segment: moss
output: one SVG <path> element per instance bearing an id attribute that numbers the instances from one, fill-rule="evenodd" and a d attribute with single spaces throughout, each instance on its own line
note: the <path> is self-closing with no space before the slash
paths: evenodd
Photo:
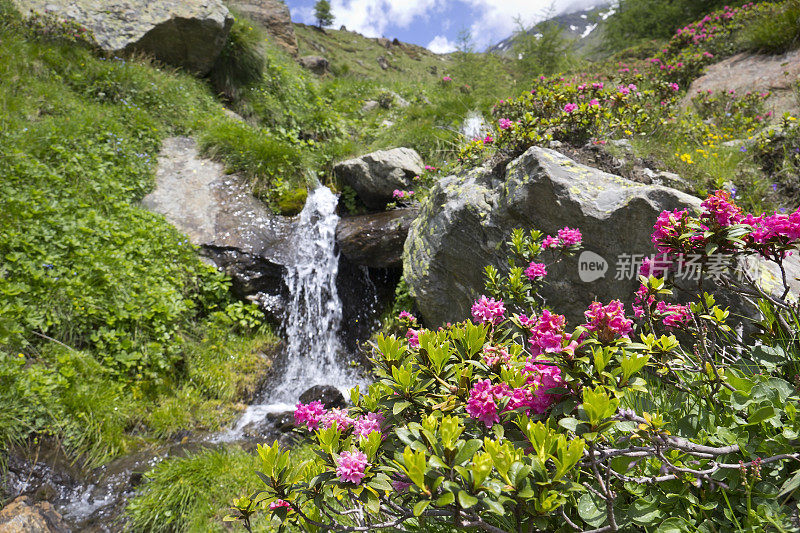
<path id="1" fill-rule="evenodd" d="M 280 214 L 287 216 L 292 216 L 298 214 L 303 208 L 305 204 L 308 192 L 306 188 L 302 186 L 299 186 L 280 193 L 277 200 L 277 207 Z"/>

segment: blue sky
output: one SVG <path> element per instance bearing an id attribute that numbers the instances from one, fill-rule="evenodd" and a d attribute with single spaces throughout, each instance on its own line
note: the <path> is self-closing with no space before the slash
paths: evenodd
<path id="1" fill-rule="evenodd" d="M 470 30 L 475 46 L 480 50 L 509 36 L 515 29 L 514 18 L 520 16 L 527 25 L 540 21 L 550 9 L 557 14 L 609 3 L 602 0 L 330 0 L 335 19 L 333 27 L 346 26 L 348 30 L 356 31 L 370 37 L 383 37 L 393 38 L 427 47 L 440 54 L 454 50 L 461 30 Z M 295 22 L 314 23 L 313 12 L 314 0 L 285 0 L 292 13 L 292 18 Z"/>

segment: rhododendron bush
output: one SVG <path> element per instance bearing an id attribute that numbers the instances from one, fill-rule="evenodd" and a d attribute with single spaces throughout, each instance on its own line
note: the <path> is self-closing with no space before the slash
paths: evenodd
<path id="1" fill-rule="evenodd" d="M 666 211 L 655 221 L 653 243 L 667 267 L 646 263 L 637 294 L 590 304 L 581 323 L 572 324 L 536 296 L 550 265 L 581 249 L 581 231 L 567 227 L 552 236 L 518 230 L 511 235 L 508 269 L 487 268 L 486 293 L 476 298 L 467 321 L 427 330 L 407 311 L 400 318 L 413 333 L 407 337 L 378 335 L 372 347 L 376 382 L 365 391 L 353 390 L 349 410 L 326 409 L 320 403 L 298 404 L 295 417 L 298 433 L 313 444 L 318 458 L 299 465 L 281 445 L 260 446 L 262 490 L 236 501 L 232 517 L 249 525 L 254 512 L 264 512 L 286 524 L 310 530 L 370 531 L 441 526 L 489 531 L 787 531 L 797 527 L 796 492 L 800 484 L 800 427 L 798 381 L 798 305 L 783 263 L 800 241 L 800 213 L 747 215 L 722 191 L 702 203 L 702 212 Z M 719 306 L 710 290 L 737 293 L 759 307 L 739 334 L 731 311 Z M 784 275 L 783 288 L 767 292 L 748 273 L 736 268 L 746 258 L 769 262 Z M 699 256 L 700 280 L 691 287 L 674 273 L 691 253 Z"/>

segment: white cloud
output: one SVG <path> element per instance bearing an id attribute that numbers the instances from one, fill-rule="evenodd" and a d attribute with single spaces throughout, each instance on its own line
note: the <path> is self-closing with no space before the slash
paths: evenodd
<path id="1" fill-rule="evenodd" d="M 449 53 L 455 51 L 457 47 L 456 47 L 455 43 L 451 42 L 446 36 L 441 35 L 437 35 L 427 46 L 428 49 L 433 52 L 439 54 Z"/>
<path id="2" fill-rule="evenodd" d="M 520 17 L 525 26 L 530 26 L 548 17 L 560 14 L 607 4 L 605 0 L 461 0 L 476 11 L 476 20 L 472 25 L 470 30 L 477 49 L 482 49 L 495 43 L 507 37 L 517 29 L 514 21 L 515 17 Z"/>
<path id="3" fill-rule="evenodd" d="M 316 24 L 316 20 L 314 16 L 314 11 L 313 7 L 309 6 L 302 6 L 298 7 L 293 7 L 291 11 L 292 18 L 294 21 L 298 21 L 302 22 L 306 24 Z"/>
<path id="4" fill-rule="evenodd" d="M 370 37 L 381 37 L 389 26 L 395 27 L 406 28 L 418 17 L 428 16 L 438 9 L 443 8 L 447 0 L 333 0 L 331 4 L 336 26 L 345 25 L 349 30 L 358 32 Z"/>

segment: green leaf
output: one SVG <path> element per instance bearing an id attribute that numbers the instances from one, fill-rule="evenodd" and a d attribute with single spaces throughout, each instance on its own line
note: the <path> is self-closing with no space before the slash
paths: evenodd
<path id="1" fill-rule="evenodd" d="M 780 489 L 779 497 L 782 497 L 795 491 L 800 487 L 800 469 L 794 473 L 794 475 L 783 484 Z"/>
<path id="2" fill-rule="evenodd" d="M 577 419 L 571 417 L 567 417 L 559 420 L 558 425 L 572 432 L 576 432 L 578 425 L 582 422 Z"/>
<path id="3" fill-rule="evenodd" d="M 775 416 L 775 410 L 774 406 L 770 405 L 766 405 L 756 410 L 748 419 L 748 423 L 751 425 L 758 424 Z"/>
<path id="4" fill-rule="evenodd" d="M 476 452 L 482 447 L 483 443 L 482 439 L 471 439 L 463 444 L 455 456 L 454 461 L 457 466 L 467 462 L 471 462 Z"/>
<path id="5" fill-rule="evenodd" d="M 658 533 L 685 533 L 691 530 L 689 525 L 683 518 L 677 517 L 671 517 L 661 523 L 656 531 Z"/>
<path id="6" fill-rule="evenodd" d="M 399 401 L 394 404 L 393 409 L 393 413 L 394 415 L 398 415 L 411 405 L 411 403 L 407 401 L 403 400 L 404 401 Z"/>
<path id="7" fill-rule="evenodd" d="M 461 490 L 463 491 L 459 491 L 458 497 L 459 503 L 463 509 L 467 509 L 472 507 L 477 504 L 479 500 L 474 496 L 471 495 L 465 491 Z"/>
<path id="8" fill-rule="evenodd" d="M 604 505 L 601 509 L 601 502 L 599 498 L 589 493 L 584 493 L 578 501 L 578 514 L 588 525 L 594 528 L 600 527 L 607 519 L 607 514 Z"/>
<path id="9" fill-rule="evenodd" d="M 448 505 L 453 504 L 455 500 L 455 495 L 451 492 L 445 492 L 436 500 L 435 505 L 438 507 L 442 507 Z"/>
<path id="10" fill-rule="evenodd" d="M 660 520 L 663 516 L 658 502 L 650 502 L 643 499 L 639 499 L 632 504 L 628 510 L 628 514 L 633 521 L 639 525 L 650 525 Z"/>
<path id="11" fill-rule="evenodd" d="M 427 508 L 431 504 L 431 500 L 421 500 L 414 505 L 413 512 L 414 516 L 420 516 Z"/>

